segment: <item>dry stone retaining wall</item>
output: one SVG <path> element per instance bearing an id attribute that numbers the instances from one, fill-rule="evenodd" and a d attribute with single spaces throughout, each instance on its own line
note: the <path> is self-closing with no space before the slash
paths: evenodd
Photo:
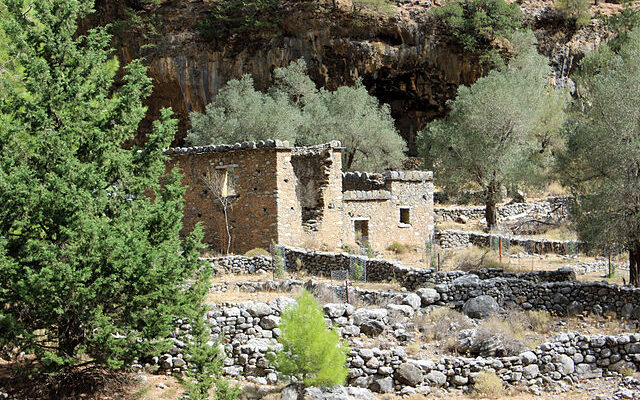
<path id="1" fill-rule="evenodd" d="M 479 232 L 455 230 L 436 230 L 434 238 L 441 247 L 447 249 L 473 246 L 484 247 L 490 247 L 492 242 L 496 242 L 501 238 L 504 246 L 521 246 L 527 253 L 534 254 L 544 254 L 551 253 L 561 255 L 569 255 L 584 251 L 584 243 L 577 241 L 567 241 L 543 239 L 535 239 L 515 236 L 511 237 L 497 234 L 491 234 Z"/>
<path id="2" fill-rule="evenodd" d="M 509 219 L 517 217 L 546 216 L 553 216 L 554 219 L 562 219 L 567 217 L 568 213 L 568 209 L 567 205 L 570 197 L 564 196 L 559 197 L 550 197 L 540 201 L 535 201 L 519 203 L 509 203 L 498 205 L 497 208 L 498 219 Z M 485 215 L 485 207 L 435 207 L 436 222 L 453 221 L 457 221 L 461 219 L 478 220 L 484 219 Z"/>
<path id="3" fill-rule="evenodd" d="M 432 285 L 452 282 L 459 277 L 467 275 L 475 275 L 483 279 L 503 277 L 508 278 L 516 278 L 541 282 L 550 282 L 574 280 L 576 274 L 566 268 L 554 271 L 540 271 L 520 273 L 505 272 L 501 269 L 485 269 L 467 272 L 461 271 L 438 272 L 433 269 L 422 269 L 407 267 L 398 261 L 373 258 L 345 253 L 313 251 L 287 246 L 279 246 L 285 265 L 285 269 L 289 271 L 303 271 L 315 276 L 331 277 L 331 271 L 350 270 L 351 266 L 357 263 L 366 267 L 366 281 L 389 281 L 394 279 L 410 290 L 427 285 Z M 240 274 L 248 274 L 272 271 L 271 259 L 266 257 L 256 257 L 233 256 L 208 259 L 216 270 Z"/>
<path id="4" fill-rule="evenodd" d="M 349 368 L 349 385 L 366 387 L 378 392 L 406 392 L 408 388 L 444 387 L 469 388 L 480 371 L 493 371 L 505 382 L 512 385 L 525 384 L 532 388 L 597 377 L 608 376 L 630 369 L 637 370 L 640 366 L 640 334 L 600 335 L 586 336 L 570 333 L 559 335 L 552 341 L 517 356 L 507 357 L 445 357 L 435 360 L 411 359 L 401 347 L 381 348 L 359 348 L 350 340 L 351 350 L 348 358 Z M 213 342 L 222 337 L 225 354 L 224 373 L 230 376 L 241 376 L 262 384 L 278 382 L 278 377 L 267 359 L 267 354 L 278 349 L 280 313 L 295 301 L 289 298 L 282 297 L 267 303 L 249 302 L 233 304 L 229 303 L 217 306 L 207 313 L 206 320 L 211 329 Z M 332 325 L 337 327 L 345 339 L 359 335 L 372 319 L 388 325 L 390 313 L 395 308 L 359 309 L 343 304 L 326 304 L 324 308 L 326 318 Z M 178 320 L 173 334 L 174 346 L 167 354 L 153 360 L 163 369 L 181 373 L 187 369 L 188 355 L 184 352 L 189 338 L 190 326 L 186 320 Z"/>

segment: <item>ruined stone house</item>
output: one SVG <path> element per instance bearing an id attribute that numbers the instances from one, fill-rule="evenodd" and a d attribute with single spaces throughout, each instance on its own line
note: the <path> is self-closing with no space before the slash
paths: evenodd
<path id="1" fill-rule="evenodd" d="M 228 203 L 227 219 L 232 239 L 231 250 L 236 253 L 243 253 L 254 248 L 268 248 L 272 242 L 300 247 L 333 249 L 367 243 L 375 250 L 382 250 L 394 241 L 424 249 L 426 240 L 433 235 L 434 218 L 432 173 L 420 171 L 388 171 L 382 174 L 342 173 L 342 147 L 338 141 L 311 147 L 290 147 L 287 142 L 268 140 L 267 141 L 238 143 L 234 145 L 216 145 L 169 149 L 164 153 L 169 156 L 167 164 L 169 168 L 180 167 L 186 187 L 183 233 L 190 232 L 197 222 L 203 222 L 206 242 L 215 250 L 225 250 L 227 237 L 222 199 Z M 210 176 L 215 176 L 220 185 L 215 194 L 205 182 Z"/>

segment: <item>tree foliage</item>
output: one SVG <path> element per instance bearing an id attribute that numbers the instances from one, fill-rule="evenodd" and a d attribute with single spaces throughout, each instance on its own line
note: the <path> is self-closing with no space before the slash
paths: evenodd
<path id="1" fill-rule="evenodd" d="M 131 138 L 145 113 L 141 100 L 151 93 L 151 81 L 139 60 L 126 65 L 120 86 L 113 86 L 119 63 L 108 47 L 110 37 L 104 28 L 92 29 L 82 36 L 76 32 L 76 21 L 92 12 L 93 1 L 65 0 L 27 2 L 20 0 L 7 0 L 1 26 L 9 45 L 8 54 L 21 67 L 0 76 L 5 92 L 0 101 L 0 201 L 5 205 L 0 211 L 0 304 L 0 345 L 32 353 L 46 372 L 75 367 L 81 358 L 85 364 L 105 365 L 114 369 L 126 367 L 136 358 L 165 349 L 174 314 L 190 315 L 196 302 L 183 280 L 195 273 L 201 234 L 199 230 L 182 243 L 179 238 L 183 204 L 179 174 L 166 173 L 161 149 L 169 145 L 176 131 L 176 120 L 164 109 L 144 147 L 122 148 L 122 143 Z M 190 284 L 194 290 L 207 279 Z"/>
<path id="2" fill-rule="evenodd" d="M 279 19 L 278 11 L 281 6 L 281 0 L 219 0 L 212 3 L 207 17 L 199 23 L 200 32 L 206 37 L 211 38 L 229 38 L 237 34 L 249 34 L 254 35 L 269 32 L 273 32 L 278 27 Z"/>
<path id="3" fill-rule="evenodd" d="M 497 61 L 497 52 L 491 50 L 493 41 L 500 38 L 509 38 L 513 32 L 521 26 L 522 13 L 517 2 L 508 4 L 503 0 L 450 0 L 444 6 L 432 9 L 431 14 L 444 23 L 452 36 L 456 38 L 466 51 L 484 53 L 486 57 Z"/>
<path id="4" fill-rule="evenodd" d="M 306 65 L 301 58 L 287 67 L 274 70 L 274 84 L 266 94 L 254 89 L 251 77 L 245 76 L 240 80 L 232 80 L 224 87 L 207 107 L 205 113 L 194 112 L 190 114 L 192 127 L 186 140 L 193 145 L 234 142 L 275 138 L 302 145 L 316 144 L 333 140 L 340 140 L 345 148 L 344 163 L 346 169 L 360 169 L 377 170 L 400 167 L 404 156 L 405 144 L 395 128 L 388 105 L 380 105 L 377 99 L 369 94 L 364 86 L 359 82 L 353 87 L 343 86 L 332 92 L 324 89 L 318 89 L 306 73 Z"/>
<path id="5" fill-rule="evenodd" d="M 565 182 L 578 195 L 574 210 L 579 237 L 598 249 L 623 248 L 630 252 L 630 281 L 635 285 L 640 285 L 640 183 L 640 86 L 640 29 L 635 28 L 616 52 L 606 44 L 584 58 L 581 64 L 581 71 L 578 82 L 583 97 L 578 105 L 581 110 L 574 115 L 568 131 L 567 148 L 560 158 L 560 165 L 565 175 Z"/>
<path id="6" fill-rule="evenodd" d="M 591 16 L 589 9 L 591 0 L 556 0 L 555 6 L 566 16 L 575 20 L 577 26 L 580 27 L 586 25 L 590 22 Z"/>
<path id="7" fill-rule="evenodd" d="M 510 62 L 507 69 L 500 71 L 494 70 L 470 87 L 461 86 L 454 101 L 449 102 L 450 113 L 447 119 L 430 123 L 418 136 L 419 150 L 425 157 L 428 164 L 433 164 L 437 182 L 451 192 L 480 188 L 484 191 L 487 223 L 490 228 L 496 224 L 495 205 L 500 196 L 501 188 L 532 181 L 550 165 L 550 149 L 558 145 L 557 133 L 563 122 L 563 110 L 567 96 L 548 87 L 549 70 L 548 59 L 536 52 L 534 36 L 529 32 L 520 32 L 513 36 L 517 54 Z"/>
<path id="8" fill-rule="evenodd" d="M 324 314 L 314 297 L 304 289 L 302 293 L 297 299 L 296 305 L 284 311 L 279 327 L 282 333 L 278 340 L 283 344 L 283 349 L 277 352 L 274 361 L 278 372 L 286 376 L 300 378 L 305 386 L 330 386 L 343 384 L 347 376 L 347 360 L 348 348 L 340 342 L 340 337 L 337 331 L 328 329 L 324 318 Z"/>

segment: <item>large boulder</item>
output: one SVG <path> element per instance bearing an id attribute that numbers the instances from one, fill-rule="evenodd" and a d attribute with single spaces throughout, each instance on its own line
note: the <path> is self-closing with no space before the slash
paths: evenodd
<path id="1" fill-rule="evenodd" d="M 556 366 L 556 370 L 561 374 L 566 376 L 574 373 L 575 369 L 575 365 L 573 359 L 568 356 L 564 354 L 559 354 L 554 357 L 553 361 Z"/>
<path id="2" fill-rule="evenodd" d="M 359 326 L 360 332 L 368 336 L 374 337 L 379 335 L 383 333 L 386 327 L 385 323 L 381 321 L 377 320 L 368 320 Z"/>
<path id="3" fill-rule="evenodd" d="M 503 332 L 498 332 L 483 327 L 478 329 L 467 329 L 459 332 L 457 343 L 458 351 L 476 356 L 489 357 L 493 357 L 514 356 L 520 354 L 526 349 L 526 345 L 522 341 Z"/>
<path id="4" fill-rule="evenodd" d="M 376 336 L 382 333 L 385 329 L 388 323 L 388 309 L 359 309 L 353 313 L 353 319 L 354 325 L 358 326 L 361 332 L 369 336 Z"/>
<path id="5" fill-rule="evenodd" d="M 402 303 L 401 304 L 410 306 L 415 310 L 417 310 L 421 305 L 422 300 L 421 299 L 417 294 L 413 293 L 409 293 L 402 299 Z"/>
<path id="6" fill-rule="evenodd" d="M 416 291 L 416 293 L 421 299 L 421 303 L 423 307 L 425 307 L 434 304 L 439 301 L 441 297 L 439 293 L 435 289 L 431 288 L 421 288 Z"/>
<path id="7" fill-rule="evenodd" d="M 471 274 L 467 274 L 453 280 L 451 284 L 453 286 L 465 286 L 472 285 L 476 286 L 480 284 L 480 279 L 477 275 Z"/>
<path id="8" fill-rule="evenodd" d="M 398 381 L 403 384 L 414 387 L 419 386 L 423 382 L 424 378 L 423 372 L 419 367 L 414 364 L 410 363 L 402 363 L 396 370 L 395 376 Z"/>
<path id="9" fill-rule="evenodd" d="M 384 378 L 380 378 L 374 379 L 370 387 L 372 391 L 380 393 L 390 393 L 394 391 L 393 377 L 386 377 Z"/>
<path id="10" fill-rule="evenodd" d="M 488 317 L 499 312 L 500 308 L 497 302 L 493 297 L 486 295 L 481 295 L 468 300 L 464 304 L 462 309 L 465 314 L 469 317 L 479 319 Z"/>

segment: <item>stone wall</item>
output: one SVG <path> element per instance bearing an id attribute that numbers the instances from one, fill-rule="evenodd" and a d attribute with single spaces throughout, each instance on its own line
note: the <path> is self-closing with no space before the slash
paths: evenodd
<path id="1" fill-rule="evenodd" d="M 387 171 L 382 174 L 347 173 L 343 175 L 343 192 L 345 244 L 352 246 L 357 242 L 355 224 L 367 223 L 368 242 L 375 251 L 383 251 L 394 241 L 407 245 L 424 249 L 426 240 L 433 236 L 434 226 L 433 201 L 433 176 L 431 172 L 413 171 Z"/>
<path id="2" fill-rule="evenodd" d="M 498 234 L 491 234 L 471 231 L 451 230 L 436 230 L 434 238 L 439 245 L 445 249 L 467 247 L 471 246 L 486 247 L 490 247 L 491 242 L 497 243 L 500 237 L 504 246 L 521 246 L 528 254 L 545 254 L 549 253 L 561 255 L 571 255 L 585 250 L 583 242 L 575 241 L 552 240 L 542 238 L 538 239 L 515 236 L 506 236 Z"/>
<path id="3" fill-rule="evenodd" d="M 534 391 L 543 386 L 561 385 L 565 382 L 573 383 L 579 380 L 613 375 L 626 370 L 638 370 L 640 366 L 640 334 L 596 335 L 560 334 L 553 340 L 517 356 L 503 357 L 443 357 L 439 359 L 414 359 L 408 356 L 402 347 L 388 346 L 365 348 L 358 346 L 357 341 L 349 340 L 363 333 L 368 334 L 373 321 L 388 327 L 392 313 L 400 311 L 411 316 L 416 308 L 409 305 L 400 305 L 374 309 L 359 309 L 343 304 L 328 304 L 323 307 L 329 325 L 337 327 L 343 338 L 349 341 L 351 351 L 348 357 L 349 372 L 348 383 L 354 386 L 366 387 L 377 392 L 406 393 L 412 389 L 436 387 L 468 389 L 480 371 L 493 371 L 506 383 L 512 385 L 527 385 Z M 267 359 L 267 354 L 281 348 L 277 340 L 280 335 L 279 325 L 281 312 L 295 302 L 291 298 L 281 297 L 268 303 L 250 302 L 218 305 L 206 314 L 206 320 L 211 329 L 213 342 L 222 336 L 225 355 L 223 372 L 229 376 L 238 376 L 262 384 L 278 382 L 278 377 Z M 188 357 L 184 351 L 190 330 L 188 320 L 178 320 L 173 335 L 174 346 L 165 354 L 152 360 L 164 370 L 179 372 L 186 370 Z"/>
<path id="4" fill-rule="evenodd" d="M 448 284 L 461 277 L 471 275 L 476 276 L 483 280 L 494 278 L 511 278 L 537 282 L 559 282 L 575 280 L 575 273 L 569 269 L 561 269 L 553 271 L 538 271 L 518 273 L 508 272 L 501 269 L 482 269 L 474 271 L 449 271 L 445 272 L 404 266 L 400 261 L 379 259 L 345 253 L 314 251 L 287 246 L 279 246 L 281 251 L 286 271 L 302 271 L 315 276 L 331 277 L 331 271 L 345 270 L 349 271 L 354 264 L 358 263 L 366 268 L 366 281 L 390 281 L 395 279 L 402 285 L 410 290 L 429 285 Z M 271 259 L 263 257 L 256 257 L 232 256 L 207 259 L 217 269 L 238 274 L 251 273 L 258 271 L 271 271 L 273 266 L 267 266 Z"/>
<path id="5" fill-rule="evenodd" d="M 511 219 L 516 217 L 521 218 L 533 217 L 542 218 L 553 216 L 556 219 L 562 219 L 567 217 L 568 213 L 568 209 L 567 205 L 570 197 L 564 196 L 558 197 L 551 197 L 538 201 L 533 201 L 518 203 L 506 203 L 497 205 L 498 220 Z M 471 220 L 480 220 L 485 218 L 485 207 L 436 207 L 434 210 L 436 218 L 436 222 L 451 221 L 458 221 L 462 217 Z"/>
<path id="6" fill-rule="evenodd" d="M 167 163 L 168 170 L 177 166 L 183 175 L 182 184 L 187 186 L 184 196 L 185 203 L 182 234 L 187 234 L 192 231 L 196 223 L 202 222 L 204 230 L 204 241 L 210 245 L 212 249 L 226 253 L 227 236 L 224 215 L 220 203 L 204 184 L 205 174 L 227 170 L 229 180 L 234 187 L 235 195 L 229 197 L 231 204 L 228 217 L 232 239 L 231 252 L 242 253 L 257 247 L 268 247 L 272 239 L 277 237 L 278 208 L 276 195 L 277 180 L 277 149 L 289 147 L 286 142 L 269 140 L 269 141 L 239 143 L 235 145 L 217 145 L 170 149 L 165 152 L 169 157 Z"/>

